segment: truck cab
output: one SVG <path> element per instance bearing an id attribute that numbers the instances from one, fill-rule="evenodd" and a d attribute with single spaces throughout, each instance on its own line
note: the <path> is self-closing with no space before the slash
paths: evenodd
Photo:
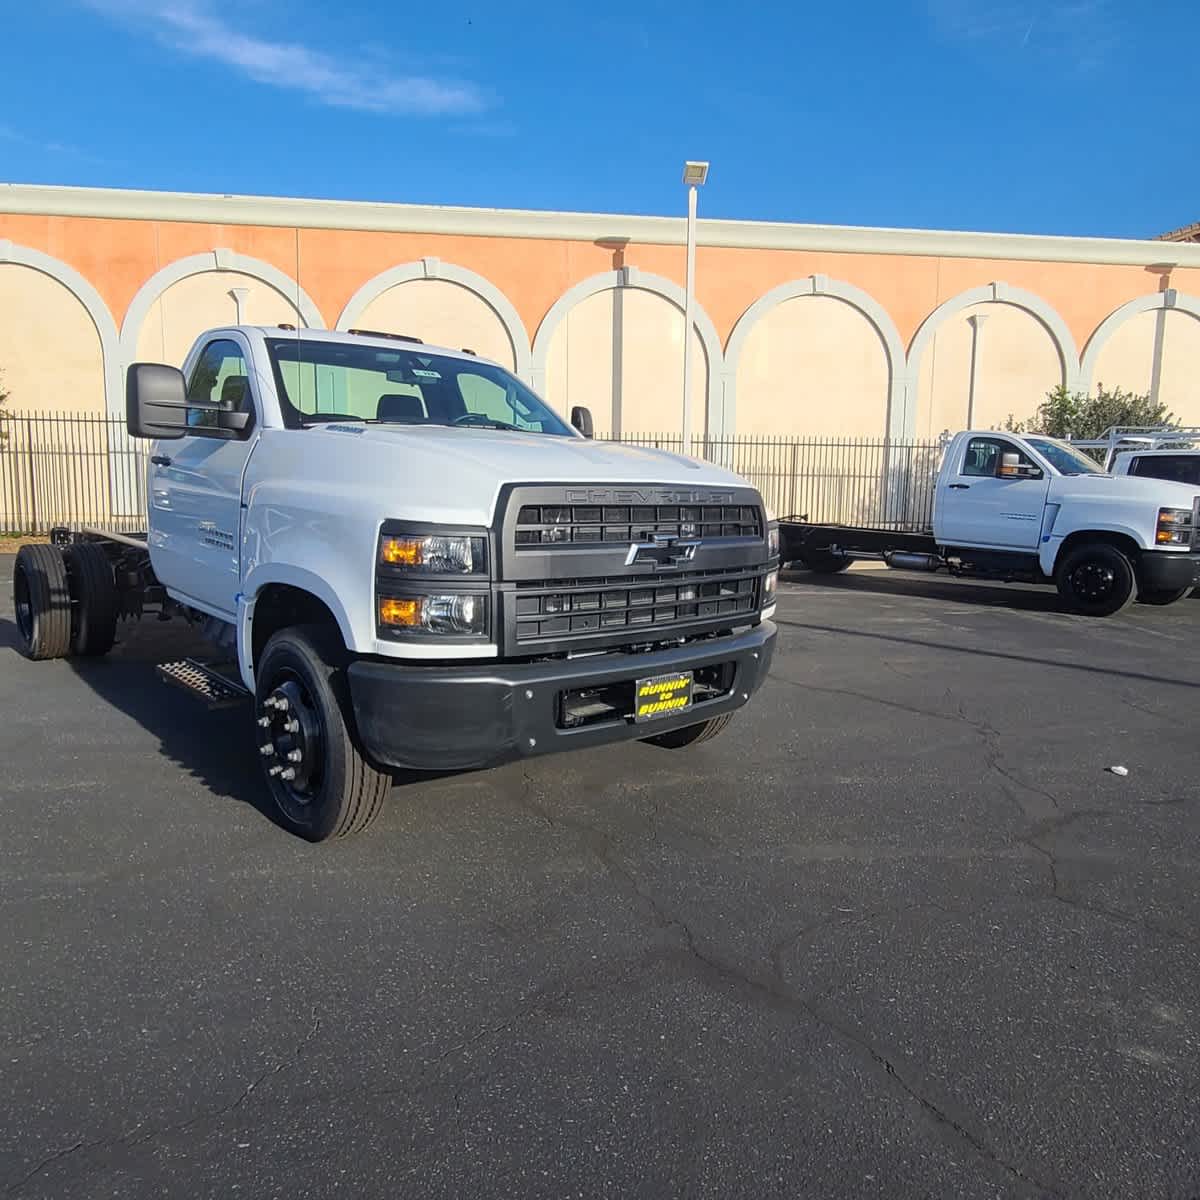
<path id="1" fill-rule="evenodd" d="M 314 841 L 354 831 L 372 820 L 394 772 L 473 769 L 528 756 L 631 738 L 680 749 L 714 736 L 763 683 L 771 660 L 779 530 L 755 488 L 720 467 L 669 453 L 592 440 L 561 418 L 506 368 L 472 354 L 393 334 L 239 326 L 211 330 L 199 338 L 181 367 L 134 363 L 127 375 L 127 419 L 131 435 L 150 439 L 145 543 L 97 530 L 63 531 L 66 571 L 43 546 L 38 562 L 17 563 L 27 649 L 36 657 L 107 650 L 111 611 L 141 611 L 145 600 L 201 626 L 232 664 L 208 689 L 242 691 L 253 709 L 267 781 L 283 824 Z M 91 614 L 89 640 L 52 619 L 55 600 L 37 582 L 60 571 L 75 614 Z M 205 681 L 203 663 L 176 670 L 177 681 Z M 107 555 L 112 571 L 94 570 L 97 553 Z"/>
<path id="2" fill-rule="evenodd" d="M 1124 475 L 1165 480 L 1181 483 L 1194 488 L 1200 488 L 1200 449 L 1182 448 L 1170 449 L 1120 450 L 1115 453 L 1110 470 L 1115 475 Z"/>

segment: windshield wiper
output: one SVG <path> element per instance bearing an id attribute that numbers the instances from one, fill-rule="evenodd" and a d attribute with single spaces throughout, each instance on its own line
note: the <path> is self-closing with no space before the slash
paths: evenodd
<path id="1" fill-rule="evenodd" d="M 365 423 L 365 419 L 351 414 L 340 414 L 327 412 L 301 413 L 301 426 L 305 427 L 325 423 L 332 423 L 348 421 Z"/>

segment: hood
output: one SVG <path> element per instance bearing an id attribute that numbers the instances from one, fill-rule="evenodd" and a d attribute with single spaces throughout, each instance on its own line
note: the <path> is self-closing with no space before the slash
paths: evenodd
<path id="1" fill-rule="evenodd" d="M 1073 476 L 1057 476 L 1052 479 L 1049 494 L 1050 501 L 1078 500 L 1087 503 L 1103 502 L 1107 500 L 1124 503 L 1141 501 L 1161 507 L 1192 508 L 1193 498 L 1200 494 L 1200 489 L 1191 485 L 1139 476 L 1098 474 Z"/>
<path id="2" fill-rule="evenodd" d="M 277 480 L 288 479 L 310 491 L 368 491 L 379 496 L 385 507 L 402 490 L 404 511 L 414 519 L 469 524 L 489 524 L 502 486 L 513 483 L 663 485 L 695 488 L 749 486 L 745 480 L 722 467 L 671 452 L 579 438 L 471 428 L 366 425 L 349 422 L 320 425 L 302 431 L 264 430 L 261 438 L 264 460 L 259 465 Z"/>

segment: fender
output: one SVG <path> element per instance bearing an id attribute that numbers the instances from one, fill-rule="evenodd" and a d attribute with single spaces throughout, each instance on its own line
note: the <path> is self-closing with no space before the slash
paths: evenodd
<path id="1" fill-rule="evenodd" d="M 1042 544 L 1039 550 L 1039 563 L 1043 572 L 1048 578 L 1052 578 L 1061 552 L 1062 546 L 1067 537 L 1079 534 L 1100 533 L 1115 533 L 1127 537 L 1141 549 L 1145 549 L 1143 536 L 1134 527 L 1114 522 L 1089 522 L 1086 526 L 1062 532 L 1061 524 L 1057 525 L 1052 532 L 1043 536 Z"/>
<path id="2" fill-rule="evenodd" d="M 239 669 L 243 684 L 253 692 L 254 676 L 252 657 L 252 631 L 254 610 L 259 593 L 270 584 L 288 585 L 310 593 L 322 601 L 332 612 L 345 645 L 352 650 L 356 649 L 353 628 L 342 600 L 328 583 L 312 571 L 283 562 L 267 562 L 254 569 L 246 579 L 243 591 L 238 597 L 237 634 Z"/>

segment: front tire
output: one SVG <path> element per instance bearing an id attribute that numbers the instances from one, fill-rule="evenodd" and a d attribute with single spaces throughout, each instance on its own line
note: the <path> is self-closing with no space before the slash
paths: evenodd
<path id="1" fill-rule="evenodd" d="M 72 607 L 66 563 L 62 551 L 54 545 L 38 544 L 21 547 L 14 565 L 14 606 L 18 630 L 23 651 L 32 660 L 64 658 L 70 653 L 72 638 Z"/>
<path id="2" fill-rule="evenodd" d="M 350 717 L 351 709 L 343 668 L 346 656 L 338 637 L 324 626 L 298 626 L 278 632 L 269 639 L 256 670 L 255 712 L 263 767 L 278 818 L 285 828 L 309 841 L 318 842 L 363 831 L 378 817 L 392 778 L 372 767 L 358 749 Z"/>
<path id="3" fill-rule="evenodd" d="M 1157 606 L 1165 606 L 1170 605 L 1186 597 L 1192 592 L 1191 586 L 1180 589 L 1143 589 L 1139 591 L 1137 599 L 1139 603 Z"/>
<path id="4" fill-rule="evenodd" d="M 1098 617 L 1115 615 L 1127 609 L 1137 597 L 1137 582 L 1133 564 L 1124 553 L 1111 544 L 1091 541 L 1075 547 L 1066 554 L 1055 572 L 1055 581 L 1060 595 L 1066 604 L 1080 614 Z"/>
<path id="5" fill-rule="evenodd" d="M 733 713 L 727 713 L 700 723 L 643 739 L 648 744 L 670 749 L 681 749 L 698 744 L 718 736 L 728 725 L 732 719 Z"/>

